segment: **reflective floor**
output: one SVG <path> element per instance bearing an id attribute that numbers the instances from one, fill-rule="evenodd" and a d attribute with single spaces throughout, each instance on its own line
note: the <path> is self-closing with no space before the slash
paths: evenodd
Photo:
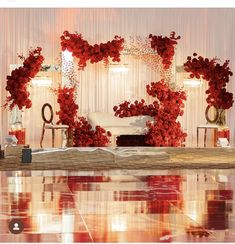
<path id="1" fill-rule="evenodd" d="M 177 170 L 173 171 L 157 170 L 116 170 L 114 171 L 86 171 L 82 172 L 64 171 L 30 171 L 0 172 L 0 242 L 235 242 L 235 202 L 234 198 L 235 182 L 235 170 Z M 20 234 L 14 234 L 10 233 L 8 226 L 11 219 L 20 219 L 24 226 L 24 231 Z"/>

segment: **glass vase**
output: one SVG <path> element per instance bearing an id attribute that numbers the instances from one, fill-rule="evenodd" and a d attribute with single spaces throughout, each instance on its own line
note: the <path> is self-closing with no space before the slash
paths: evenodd
<path id="1" fill-rule="evenodd" d="M 22 111 L 17 107 L 19 106 L 15 106 L 11 112 L 10 117 L 10 128 L 9 135 L 14 135 L 17 139 L 18 140 L 17 144 L 25 144 L 25 137 L 26 135 L 25 128 L 23 128 L 22 117 Z"/>

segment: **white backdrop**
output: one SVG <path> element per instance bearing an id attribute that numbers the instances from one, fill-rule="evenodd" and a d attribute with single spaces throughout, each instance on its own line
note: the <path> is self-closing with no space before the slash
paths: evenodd
<path id="1" fill-rule="evenodd" d="M 2 104 L 6 95 L 4 90 L 5 86 L 6 76 L 9 72 L 10 64 L 18 63 L 17 53 L 27 53 L 29 48 L 39 46 L 43 47 L 43 54 L 46 58 L 45 63 L 54 64 L 61 50 L 59 37 L 65 29 L 71 32 L 78 31 L 91 43 L 105 42 L 111 39 L 116 35 L 120 35 L 128 40 L 130 36 L 140 36 L 144 38 L 150 34 L 167 35 L 173 30 L 183 38 L 179 42 L 176 57 L 176 65 L 182 65 L 186 60 L 187 56 L 194 52 L 210 58 L 217 56 L 223 61 L 227 59 L 231 59 L 230 68 L 235 71 L 234 45 L 235 41 L 234 27 L 235 21 L 235 9 L 229 9 L 0 9 L 0 18 L 1 33 L 0 42 L 0 60 L 1 98 Z M 112 112 L 112 107 L 125 99 L 146 98 L 145 84 L 158 80 L 159 75 L 141 62 L 130 57 L 126 57 L 125 63 L 128 63 L 129 70 L 128 74 L 112 74 L 101 64 L 90 65 L 82 72 L 78 74 L 80 83 L 78 101 L 80 109 L 79 113 L 85 115 L 89 112 L 96 111 L 103 111 Z M 189 89 L 185 113 L 181 120 L 184 129 L 189 134 L 187 144 L 189 146 L 195 146 L 196 132 L 196 125 L 205 123 L 204 113 L 206 105 L 204 92 L 206 84 L 202 88 Z M 43 103 L 49 101 L 55 106 L 56 102 L 47 89 L 40 91 L 39 101 L 33 105 L 32 111 L 27 111 L 24 116 L 27 133 L 27 142 L 34 146 L 39 146 L 40 129 L 42 124 L 39 112 Z M 235 106 L 228 113 L 227 121 L 231 131 L 232 141 L 234 144 L 234 124 Z M 6 135 L 8 130 L 7 113 L 2 112 L 0 117 L 2 136 Z M 234 77 L 233 76 L 228 88 L 232 93 L 235 89 Z M 176 79 L 178 83 L 182 81 L 179 74 Z M 38 92 L 34 89 L 33 93 Z"/>

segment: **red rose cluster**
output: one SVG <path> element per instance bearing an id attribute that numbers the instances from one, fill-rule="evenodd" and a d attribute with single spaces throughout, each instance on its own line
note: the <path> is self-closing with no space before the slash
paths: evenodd
<path id="1" fill-rule="evenodd" d="M 186 95 L 185 91 L 179 90 L 180 91 L 175 91 L 170 88 L 168 84 L 167 85 L 163 79 L 161 81 L 157 82 L 152 82 L 151 85 L 146 85 L 147 93 L 151 96 L 158 99 L 159 103 L 159 109 L 161 109 L 171 116 L 176 119 L 178 116 L 182 116 L 183 115 L 184 101 L 186 101 Z"/>
<path id="2" fill-rule="evenodd" d="M 97 125 L 94 131 L 88 121 L 83 117 L 77 117 L 78 110 L 78 106 L 75 102 L 75 87 L 60 87 L 56 90 L 57 96 L 57 102 L 59 103 L 60 109 L 56 114 L 59 115 L 59 120 L 57 124 L 61 123 L 69 126 L 69 134 L 72 135 L 73 141 L 74 146 L 95 146 L 99 147 L 102 146 L 106 146 L 109 142 L 109 138 L 111 135 L 110 131 L 106 133 L 104 129 Z"/>
<path id="3" fill-rule="evenodd" d="M 66 49 L 71 52 L 72 52 L 73 56 L 79 59 L 78 65 L 80 70 L 84 70 L 87 64 L 87 61 L 90 60 L 90 63 L 96 63 L 103 60 L 107 62 L 109 56 L 111 58 L 113 62 L 120 62 L 120 53 L 124 48 L 123 43 L 124 45 L 124 38 L 118 37 L 120 36 L 115 36 L 113 40 L 106 43 L 102 43 L 93 45 L 90 45 L 87 41 L 83 39 L 81 34 L 72 34 L 67 31 L 64 31 L 63 35 L 61 37 L 61 42 L 62 50 L 65 51 Z"/>
<path id="4" fill-rule="evenodd" d="M 31 79 L 35 77 L 36 75 L 40 70 L 41 69 L 44 58 L 41 54 L 42 47 L 38 47 L 34 50 L 29 52 L 29 55 L 25 60 L 23 56 L 18 56 L 22 59 L 24 59 L 23 66 L 16 69 L 12 71 L 10 76 L 7 76 L 7 82 L 6 89 L 10 94 L 11 95 L 6 98 L 6 103 L 4 104 L 4 108 L 5 107 L 9 106 L 10 110 L 11 110 L 17 105 L 20 110 L 21 110 L 25 107 L 27 109 L 31 107 L 32 103 L 30 99 L 29 98 L 30 93 L 27 90 L 27 86 Z"/>
<path id="5" fill-rule="evenodd" d="M 162 62 L 164 69 L 169 69 L 172 63 L 173 58 L 175 53 L 175 45 L 177 45 L 177 39 L 178 41 L 181 37 L 180 36 L 176 37 L 175 36 L 176 33 L 175 32 L 171 32 L 170 37 L 165 36 L 164 38 L 161 34 L 161 36 L 156 36 L 151 34 L 150 33 L 149 38 L 151 38 L 151 48 L 153 48 L 156 52 L 157 50 L 158 55 L 162 58 Z"/>
<path id="6" fill-rule="evenodd" d="M 97 125 L 94 131 L 92 127 L 87 120 L 83 117 L 79 117 L 78 121 L 76 123 L 74 130 L 73 138 L 73 142 L 75 147 L 102 147 L 106 146 L 109 142 L 109 138 L 112 134 L 110 132 L 106 132 L 102 127 L 98 126 Z"/>
<path id="7" fill-rule="evenodd" d="M 184 102 L 186 99 L 186 95 L 184 91 L 174 91 L 162 80 L 158 82 L 153 82 L 149 85 L 146 86 L 148 95 L 158 98 L 159 104 L 159 109 L 157 114 L 154 118 L 155 122 L 154 123 L 148 122 L 147 125 L 149 127 L 149 131 L 146 135 L 146 142 L 148 145 L 155 146 L 175 147 L 182 146 L 186 138 L 187 134 L 183 132 L 181 126 L 180 122 L 176 121 L 178 117 L 183 115 Z"/>
<path id="8" fill-rule="evenodd" d="M 183 115 L 184 102 L 186 99 L 186 95 L 184 91 L 173 91 L 166 82 L 162 80 L 158 82 L 153 82 L 149 85 L 146 86 L 147 93 L 153 97 L 158 99 L 151 104 L 147 106 L 142 98 L 141 102 L 136 101 L 132 104 L 126 101 L 119 105 L 113 108 L 115 112 L 115 116 L 124 117 L 134 116 L 139 115 L 148 115 L 154 117 L 154 123 L 148 121 L 147 124 L 149 130 L 145 137 L 146 144 L 153 146 L 170 146 L 174 147 L 178 146 L 182 146 L 186 138 L 187 134 L 183 132 L 181 126 L 180 122 L 176 121 L 178 117 Z"/>
<path id="9" fill-rule="evenodd" d="M 57 123 L 57 124 L 62 123 L 60 124 L 68 125 L 70 129 L 74 128 L 76 124 L 76 119 L 78 110 L 78 106 L 75 102 L 75 95 L 74 97 L 75 88 L 73 87 L 59 87 L 57 91 L 56 91 L 58 95 L 57 98 L 57 102 L 59 103 L 60 109 L 56 114 L 59 115 L 59 120 Z"/>
<path id="10" fill-rule="evenodd" d="M 145 101 L 143 98 L 140 102 L 136 100 L 134 103 L 131 103 L 127 101 L 125 101 L 118 106 L 114 106 L 113 109 L 115 113 L 115 116 L 117 116 L 121 118 L 126 117 L 136 116 L 141 115 L 148 115 L 152 117 L 156 115 L 157 115 L 158 108 L 159 106 L 158 102 L 153 102 L 153 104 L 147 105 L 146 106 Z"/>
<path id="11" fill-rule="evenodd" d="M 148 134 L 147 132 L 146 137 L 146 144 L 153 146 L 160 147 L 178 147 L 183 146 L 184 141 L 185 143 L 185 139 L 187 136 L 187 134 L 183 132 L 181 126 L 180 122 L 177 122 L 170 117 L 169 119 L 166 114 L 162 111 L 159 111 L 159 117 L 157 121 L 153 124 L 149 122 L 148 121 L 147 125 L 149 128 Z"/>
<path id="12" fill-rule="evenodd" d="M 196 57 L 198 56 L 194 52 L 193 57 L 189 56 L 186 63 L 184 63 L 184 67 L 185 71 L 189 72 L 191 79 L 195 77 L 198 79 L 201 77 L 209 82 L 209 87 L 206 93 L 208 96 L 206 100 L 209 105 L 212 105 L 222 109 L 228 109 L 232 106 L 234 101 L 233 98 L 233 94 L 226 91 L 226 85 L 229 81 L 229 77 L 233 75 L 228 65 L 230 61 L 226 60 L 222 66 L 214 59 L 209 60 L 208 58 L 204 58 L 200 56 Z"/>

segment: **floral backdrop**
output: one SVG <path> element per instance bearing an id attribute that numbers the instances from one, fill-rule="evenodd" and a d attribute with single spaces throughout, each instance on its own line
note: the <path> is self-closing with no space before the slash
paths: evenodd
<path id="1" fill-rule="evenodd" d="M 17 53 L 27 54 L 29 47 L 42 46 L 46 64 L 53 64 L 61 49 L 58 39 L 66 28 L 72 32 L 76 30 L 83 34 L 90 44 L 106 42 L 111 39 L 117 34 L 121 35 L 125 40 L 130 40 L 130 36 L 135 36 L 140 33 L 142 37 L 148 37 L 149 34 L 167 36 L 173 30 L 182 36 L 178 43 L 174 62 L 178 65 L 183 65 L 187 57 L 195 52 L 204 57 L 213 58 L 217 56 L 221 59 L 222 63 L 227 59 L 231 59 L 230 66 L 232 71 L 235 63 L 232 59 L 234 55 L 233 43 L 235 38 L 232 25 L 234 18 L 234 10 L 223 9 L 197 9 L 193 11 L 186 9 L 90 9 L 71 9 L 24 9 L 20 10 L 8 9 L 0 14 L 3 35 L 0 41 L 1 55 L 0 60 L 1 64 L 0 68 L 1 80 L 6 81 L 5 77 L 9 74 L 9 64 L 19 63 Z M 144 61 L 125 55 L 122 60 L 129 64 L 129 72 L 125 74 L 114 74 L 107 72 L 102 63 L 92 64 L 88 63 L 83 73 L 78 73 L 79 86 L 78 97 L 79 112 L 82 116 L 93 111 L 104 111 L 112 113 L 114 106 L 125 100 L 139 101 L 143 98 L 150 105 L 155 99 L 146 93 L 146 85 L 153 81 L 160 81 L 159 73 L 146 66 Z M 205 92 L 208 88 L 208 83 L 204 82 L 198 89 L 189 88 L 183 116 L 179 117 L 184 131 L 188 134 L 186 145 L 195 145 L 196 132 L 195 128 L 199 124 L 205 123 L 205 109 L 207 105 Z M 46 100 L 53 104 L 54 109 L 58 112 L 57 97 L 50 97 L 50 91 L 45 88 L 30 87 L 29 91 L 38 102 L 37 104 L 33 101 L 32 107 L 24 112 L 23 118 L 26 129 L 31 131 L 30 135 L 26 134 L 28 142 L 35 145 L 41 133 L 41 118 L 37 114 L 42 104 Z M 234 133 L 234 106 L 228 112 L 227 122 L 231 130 L 232 142 Z M 8 129 L 7 112 L 3 111 L 0 117 L 3 135 Z M 233 76 L 227 87 L 229 92 L 233 92 L 235 88 L 233 81 Z M 57 87 L 59 78 L 57 74 L 53 74 L 53 86 Z M 176 73 L 175 81 L 180 84 L 183 74 Z M 37 122 L 33 127 L 29 119 L 33 115 Z M 2 92 L 1 96 L 2 104 L 5 100 L 6 93 Z M 2 82 L 1 87 L 2 91 L 6 88 Z M 25 21 L 30 24 L 25 26 Z M 220 26 L 221 31 L 217 32 Z M 143 18 L 139 18 L 140 14 Z"/>

